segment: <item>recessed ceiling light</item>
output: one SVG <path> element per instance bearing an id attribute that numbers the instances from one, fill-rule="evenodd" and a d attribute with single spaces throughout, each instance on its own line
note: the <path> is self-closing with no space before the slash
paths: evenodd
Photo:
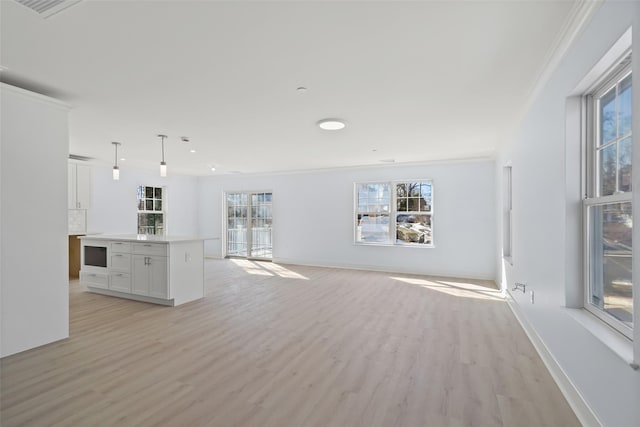
<path id="1" fill-rule="evenodd" d="M 190 141 L 188 137 L 182 136 L 184 137 L 180 137 L 181 141 L 184 143 L 189 143 Z"/>
<path id="2" fill-rule="evenodd" d="M 307 91 L 307 88 L 303 86 L 299 86 L 301 87 L 297 87 L 296 91 L 300 93 L 303 93 Z"/>
<path id="3" fill-rule="evenodd" d="M 346 124 L 342 121 L 338 119 L 324 119 L 317 122 L 318 125 L 321 129 L 326 130 L 340 130 L 344 128 Z"/>
<path id="4" fill-rule="evenodd" d="M 196 153 L 196 150 L 195 149 L 191 149 L 190 152 L 191 153 Z"/>
<path id="5" fill-rule="evenodd" d="M 211 171 L 215 171 L 216 169 L 213 165 L 210 169 Z"/>
<path id="6" fill-rule="evenodd" d="M 120 158 L 120 161 L 126 161 L 126 158 Z"/>

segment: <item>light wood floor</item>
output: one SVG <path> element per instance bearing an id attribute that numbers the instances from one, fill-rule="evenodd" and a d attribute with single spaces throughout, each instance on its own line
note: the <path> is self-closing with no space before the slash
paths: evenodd
<path id="1" fill-rule="evenodd" d="M 207 261 L 207 298 L 178 307 L 170 308 L 87 293 L 74 281 L 70 288 L 70 339 L 1 359 L 0 426 L 30 426 L 287 426 L 579 426 L 578 421 L 498 292 L 484 283 L 459 282 L 407 275 L 280 265 L 237 260 Z"/>

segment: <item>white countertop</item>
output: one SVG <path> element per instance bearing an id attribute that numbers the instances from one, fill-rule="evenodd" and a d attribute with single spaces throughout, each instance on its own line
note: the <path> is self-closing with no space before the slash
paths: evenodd
<path id="1" fill-rule="evenodd" d="M 196 241 L 202 241 L 206 239 L 202 237 L 174 236 L 146 235 L 121 235 L 99 234 L 91 235 L 80 236 L 79 239 L 104 240 L 134 241 L 154 242 L 161 243 Z"/>

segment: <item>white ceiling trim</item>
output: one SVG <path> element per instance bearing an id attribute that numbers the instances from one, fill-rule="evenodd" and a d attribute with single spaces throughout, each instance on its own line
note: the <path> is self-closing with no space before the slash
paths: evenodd
<path id="1" fill-rule="evenodd" d="M 515 123 L 520 124 L 542 90 L 546 85 L 559 64 L 575 40 L 591 20 L 596 11 L 602 6 L 605 0 L 579 0 L 573 6 L 566 21 L 564 26 L 551 46 L 546 54 L 544 62 L 520 112 L 519 116 Z M 503 145 L 508 141 L 502 140 L 499 145 Z"/>
<path id="2" fill-rule="evenodd" d="M 250 176 L 268 176 L 291 175 L 315 173 L 323 173 L 335 171 L 345 171 L 356 170 L 401 168 L 455 164 L 485 162 L 494 161 L 496 157 L 495 152 L 484 156 L 478 156 L 462 158 L 454 158 L 409 162 L 400 162 L 373 164 L 358 165 L 337 167 L 317 168 L 311 169 L 287 170 L 262 172 L 237 173 L 231 172 L 225 172 L 220 174 L 200 175 L 197 177 L 208 178 L 220 178 L 231 175 Z"/>
<path id="3" fill-rule="evenodd" d="M 39 102 L 48 104 L 57 108 L 67 111 L 71 110 L 72 106 L 64 102 L 54 98 L 27 90 L 14 86 L 1 82 L 0 83 L 0 87 L 3 91 L 12 92 L 32 99 Z"/>

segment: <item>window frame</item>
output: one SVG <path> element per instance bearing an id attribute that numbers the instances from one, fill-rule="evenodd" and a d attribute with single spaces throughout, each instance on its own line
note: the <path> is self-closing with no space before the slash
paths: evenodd
<path id="1" fill-rule="evenodd" d="M 513 264 L 513 168 L 511 164 L 508 164 L 503 167 L 503 219 L 503 243 L 502 248 L 503 252 L 502 256 L 509 264 Z"/>
<path id="2" fill-rule="evenodd" d="M 154 188 L 154 196 L 153 200 L 156 200 L 155 195 L 155 189 L 161 189 L 162 193 L 162 197 L 160 199 L 162 203 L 162 208 L 160 211 L 154 210 L 146 210 L 148 209 L 141 210 L 137 207 L 136 211 L 137 217 L 137 227 L 136 227 L 138 235 L 150 235 L 165 236 L 168 234 L 167 213 L 167 190 L 165 186 L 143 185 L 138 185 L 136 188 L 136 203 L 138 204 L 141 199 L 139 199 L 137 191 L 140 187 L 144 188 L 146 193 L 146 188 Z M 147 214 L 162 215 L 163 231 L 159 234 L 152 234 L 140 233 L 140 214 Z M 144 199 L 147 200 L 146 196 Z"/>
<path id="3" fill-rule="evenodd" d="M 400 247 L 423 248 L 435 248 L 434 230 L 433 226 L 435 208 L 434 195 L 434 183 L 433 179 L 401 179 L 403 180 L 381 181 L 360 181 L 354 183 L 353 188 L 353 241 L 355 245 L 370 246 L 387 246 Z M 397 219 L 398 215 L 429 215 L 431 224 L 431 243 L 405 242 L 397 242 Z M 397 206 L 397 184 L 417 183 L 430 184 L 431 190 L 430 211 L 398 211 Z M 358 188 L 361 185 L 369 185 L 372 184 L 387 185 L 389 194 L 389 210 L 385 212 L 359 211 Z M 378 215 L 387 215 L 389 219 L 389 226 L 387 240 L 383 242 L 358 240 L 358 215 L 371 215 L 373 214 Z"/>
<path id="4" fill-rule="evenodd" d="M 633 127 L 628 134 L 617 136 L 612 140 L 600 145 L 601 124 L 598 101 L 603 96 L 633 73 L 630 59 L 631 49 L 627 49 L 614 66 L 605 71 L 601 76 L 585 93 L 582 97 L 583 125 L 583 154 L 582 158 L 583 168 L 583 272 L 584 281 L 583 288 L 584 292 L 583 305 L 584 309 L 627 338 L 633 341 L 634 329 L 591 302 L 593 281 L 592 276 L 593 268 L 596 264 L 591 254 L 595 237 L 591 226 L 592 212 L 596 207 L 622 203 L 630 203 L 633 210 L 633 185 L 631 191 L 619 192 L 619 156 L 616 148 L 616 187 L 613 194 L 601 195 L 599 152 L 605 148 L 614 144 L 618 144 L 626 138 L 631 137 L 633 151 Z M 638 311 L 636 307 L 632 314 L 633 318 L 632 325 L 637 323 Z M 639 292 L 632 275 L 632 293 Z"/>
<path id="5" fill-rule="evenodd" d="M 223 201 L 222 200 L 223 211 L 222 217 L 223 241 L 223 258 L 240 258 L 250 260 L 264 260 L 269 261 L 273 260 L 273 238 L 274 234 L 273 217 L 273 208 L 274 206 L 272 190 L 264 190 L 260 191 L 222 191 Z M 229 229 L 229 219 L 243 218 L 235 215 L 229 216 L 229 208 L 246 208 L 246 223 L 244 226 L 246 236 L 244 241 L 234 242 L 236 246 L 236 251 L 230 251 L 229 244 L 230 243 L 229 234 L 230 230 L 235 230 L 236 228 Z M 254 244 L 253 231 L 259 228 L 270 228 L 269 237 L 271 244 L 270 249 L 263 251 L 269 255 L 259 256 L 251 254 Z M 262 218 L 264 220 L 269 220 L 271 224 L 267 227 L 256 227 L 254 223 L 253 209 L 265 206 L 270 205 L 270 216 Z M 228 198 L 231 196 L 246 196 L 246 204 L 230 204 Z M 265 201 L 254 204 L 252 200 L 252 196 L 269 195 L 270 201 Z M 243 244 L 245 247 L 245 254 L 238 253 L 237 247 Z"/>

